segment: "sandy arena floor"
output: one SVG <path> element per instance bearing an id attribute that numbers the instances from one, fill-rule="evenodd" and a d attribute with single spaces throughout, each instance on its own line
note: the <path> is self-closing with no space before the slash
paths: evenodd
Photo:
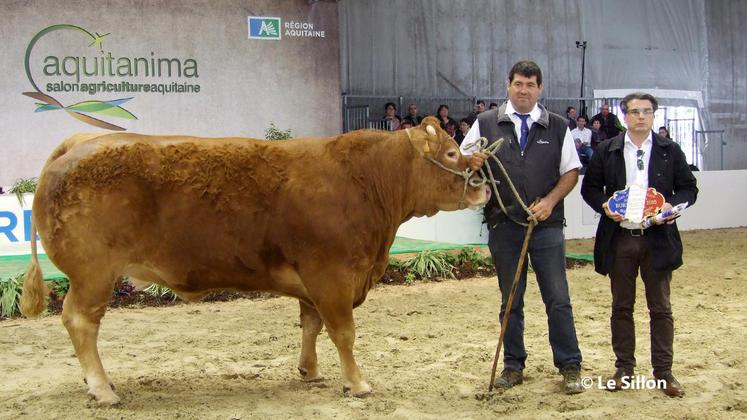
<path id="1" fill-rule="evenodd" d="M 577 396 L 565 396 L 559 392 L 560 377 L 552 366 L 544 311 L 535 282 L 531 276 L 526 299 L 526 341 L 529 353 L 524 385 L 502 392 L 486 393 L 498 332 L 498 292 L 494 278 L 377 287 L 355 312 L 357 323 L 356 357 L 375 393 L 367 399 L 342 397 L 338 354 L 324 331 L 317 346 L 325 382 L 306 385 L 295 372 L 300 343 L 297 302 L 289 298 L 183 305 L 165 308 L 119 309 L 109 311 L 103 321 L 99 342 L 102 358 L 122 400 L 121 406 L 103 410 L 88 400 L 79 365 L 58 315 L 35 320 L 15 320 L 0 322 L 0 418 L 234 419 L 261 418 L 492 418 L 508 416 L 523 418 L 602 418 L 611 415 L 634 418 L 747 418 L 747 291 L 747 228 L 685 233 L 685 266 L 674 273 L 672 296 L 675 319 L 675 373 L 688 393 L 683 399 L 671 399 L 654 390 L 634 390 L 612 393 L 593 388 Z M 568 271 L 577 328 L 584 359 L 583 375 L 594 379 L 612 374 L 614 358 L 610 345 L 608 280 L 586 267 Z M 642 285 L 636 310 L 638 373 L 650 377 L 648 318 Z M 591 252 L 591 241 L 572 240 L 567 244 L 570 252 Z"/>

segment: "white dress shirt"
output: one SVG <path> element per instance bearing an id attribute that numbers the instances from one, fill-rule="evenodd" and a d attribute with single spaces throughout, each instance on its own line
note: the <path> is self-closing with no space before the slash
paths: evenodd
<path id="1" fill-rule="evenodd" d="M 589 128 L 585 128 L 582 130 L 576 128 L 571 131 L 571 135 L 574 140 L 578 138 L 583 146 L 591 146 L 592 132 Z"/>
<path id="2" fill-rule="evenodd" d="M 561 176 L 571 170 L 582 167 L 573 139 L 570 134 L 570 130 L 566 126 L 565 135 L 563 141 L 561 155 L 561 160 L 559 168 L 559 173 Z M 471 155 L 476 149 L 469 147 L 481 138 L 478 121 L 476 120 L 462 142 L 460 148 L 463 154 L 467 156 Z M 518 140 L 521 136 L 521 119 L 515 113 L 515 109 L 509 99 L 506 103 L 506 113 L 514 124 L 514 130 Z M 533 123 L 539 119 L 541 115 L 541 109 L 535 104 L 527 119 L 527 124 L 530 130 Z"/>
<path id="3" fill-rule="evenodd" d="M 626 177 L 626 186 L 637 185 L 645 189 L 648 188 L 648 175 L 649 163 L 652 147 L 652 136 L 651 131 L 641 145 L 640 150 L 643 150 L 643 155 L 641 159 L 643 163 L 643 168 L 639 169 L 637 164 L 638 160 L 637 154 L 639 147 L 635 145 L 626 131 L 625 137 L 623 153 L 625 163 Z M 640 225 L 623 220 L 620 224 L 621 227 L 628 229 L 640 229 Z"/>

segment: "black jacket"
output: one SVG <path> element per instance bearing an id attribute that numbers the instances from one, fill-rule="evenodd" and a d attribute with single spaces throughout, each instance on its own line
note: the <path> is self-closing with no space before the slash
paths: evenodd
<path id="1" fill-rule="evenodd" d="M 612 269 L 615 251 L 614 247 L 616 235 L 620 233 L 620 225 L 605 215 L 602 205 L 614 192 L 626 188 L 626 174 L 623 150 L 625 133 L 600 143 L 588 166 L 582 183 L 581 194 L 586 203 L 601 215 L 596 234 L 594 253 L 595 270 L 601 274 L 608 274 Z M 652 147 L 648 172 L 649 186 L 654 188 L 663 195 L 668 203 L 675 205 L 685 202 L 692 206 L 696 200 L 698 191 L 696 180 L 688 166 L 684 153 L 676 143 L 653 132 Z M 657 271 L 671 271 L 682 265 L 682 244 L 676 223 L 672 224 L 655 225 L 645 230 L 645 236 L 652 255 L 652 268 Z"/>

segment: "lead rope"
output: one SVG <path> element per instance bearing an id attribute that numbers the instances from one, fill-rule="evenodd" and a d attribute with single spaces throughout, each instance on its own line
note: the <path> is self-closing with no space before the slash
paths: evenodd
<path id="1" fill-rule="evenodd" d="M 516 223 L 527 228 L 524 240 L 515 272 L 511 288 L 506 304 L 504 315 L 501 321 L 501 328 L 492 367 L 488 393 L 493 391 L 498 361 L 505 336 L 514 298 L 517 290 L 528 248 L 529 241 L 534 228 L 539 222 L 531 212 L 521 198 L 502 164 L 495 154 L 504 141 L 502 138 L 486 147 L 488 140 L 482 136 L 477 142 L 472 144 L 468 148 L 476 147 L 478 151 L 488 154 L 497 164 L 503 176 L 506 180 L 512 192 L 523 209 L 529 216 L 530 222 L 526 223 L 516 220 L 507 212 L 498 192 L 497 185 L 491 168 L 489 164 L 486 166 L 491 185 L 501 209 L 507 217 Z M 485 177 L 481 168 L 481 176 Z M 539 201 L 536 199 L 533 205 Z"/>
<path id="2" fill-rule="evenodd" d="M 423 156 L 428 160 L 447 171 L 463 177 L 465 181 L 463 193 L 460 203 L 465 199 L 468 184 L 476 187 L 489 182 L 502 211 L 514 222 L 527 228 L 510 292 L 501 324 L 501 329 L 492 367 L 488 393 L 493 391 L 497 365 L 507 328 L 508 321 L 524 263 L 528 248 L 529 241 L 534 228 L 539 222 L 526 205 L 513 184 L 504 167 L 496 155 L 505 140 L 501 138 L 487 146 L 488 140 L 483 136 L 479 140 L 466 148 L 469 149 L 474 148 L 478 151 L 486 154 L 496 162 L 511 191 L 522 208 L 529 215 L 530 223 L 524 223 L 513 218 L 507 211 L 498 192 L 497 185 L 490 164 L 486 165 L 488 176 L 486 177 L 482 167 L 479 171 L 480 180 L 471 180 L 471 176 L 474 172 L 468 168 L 461 172 L 446 167 L 442 164 L 429 156 Z M 406 131 L 412 145 L 415 147 L 408 127 Z M 423 151 L 428 152 L 427 140 Z M 538 200 L 532 204 L 537 204 Z"/>

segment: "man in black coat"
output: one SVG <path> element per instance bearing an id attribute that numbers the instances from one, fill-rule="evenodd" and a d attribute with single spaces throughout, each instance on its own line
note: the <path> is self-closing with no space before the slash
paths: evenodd
<path id="1" fill-rule="evenodd" d="M 608 104 L 604 103 L 601 107 L 600 112 L 591 118 L 589 122 L 591 127 L 593 125 L 593 121 L 597 120 L 601 123 L 600 131 L 604 131 L 606 135 L 606 138 L 612 138 L 616 136 L 620 133 L 619 124 L 619 120 L 615 114 L 610 113 L 610 109 Z"/>
<path id="2" fill-rule="evenodd" d="M 612 378 L 614 384 L 609 390 L 623 389 L 626 383 L 630 384 L 635 364 L 635 337 L 633 317 L 637 274 L 639 270 L 645 286 L 647 303 L 650 315 L 651 356 L 654 378 L 664 381 L 663 392 L 670 396 L 681 396 L 685 391 L 672 374 L 673 344 L 673 321 L 670 300 L 670 284 L 673 270 L 682 265 L 682 242 L 673 217 L 644 230 L 618 213 L 610 211 L 606 202 L 614 192 L 623 189 L 628 185 L 638 185 L 644 188 L 653 187 L 666 198 L 663 211 L 681 203 L 694 204 L 698 191 L 695 178 L 689 168 L 684 154 L 675 142 L 652 132 L 652 126 L 658 102 L 651 94 L 633 93 L 624 98 L 621 104 L 628 131 L 601 143 L 588 166 L 582 185 L 581 193 L 585 201 L 602 216 L 597 229 L 594 251 L 595 269 L 601 274 L 611 276 L 612 308 L 611 322 L 612 346 L 616 356 L 616 371 Z"/>

